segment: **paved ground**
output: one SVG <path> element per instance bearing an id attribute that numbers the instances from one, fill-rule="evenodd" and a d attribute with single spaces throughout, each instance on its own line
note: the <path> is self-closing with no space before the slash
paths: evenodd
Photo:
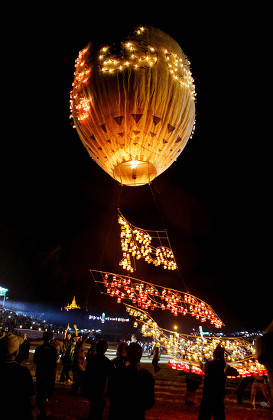
<path id="1" fill-rule="evenodd" d="M 185 376 L 179 376 L 177 371 L 171 369 L 165 362 L 169 359 L 163 357 L 160 364 L 161 370 L 154 375 L 155 379 L 155 389 L 156 403 L 154 407 L 146 413 L 146 420 L 190 420 L 198 418 L 198 413 L 194 412 L 184 404 L 186 388 L 185 383 Z M 61 370 L 61 364 L 58 364 L 55 392 L 53 396 L 46 406 L 47 417 L 51 420 L 79 420 L 88 418 L 89 404 L 87 399 L 79 395 L 75 396 L 69 394 L 70 386 L 61 384 L 58 382 Z M 250 402 L 250 387 L 246 389 L 246 394 L 244 400 L 244 404 L 239 406 L 236 402 L 236 391 L 238 380 L 235 379 L 227 381 L 225 405 L 226 407 L 226 420 L 240 420 L 273 419 L 273 415 L 269 409 L 260 407 L 260 401 L 263 401 L 258 397 L 257 408 L 254 410 Z M 34 376 L 34 366 L 32 362 L 32 358 L 35 346 L 31 346 L 30 360 L 25 363 Z M 146 355 L 142 360 L 143 365 L 153 373 L 151 360 Z M 110 350 L 107 354 L 110 359 L 115 356 L 115 350 Z M 201 400 L 202 390 L 202 385 L 197 393 L 198 399 Z M 127 419 L 130 420 L 129 414 Z"/>

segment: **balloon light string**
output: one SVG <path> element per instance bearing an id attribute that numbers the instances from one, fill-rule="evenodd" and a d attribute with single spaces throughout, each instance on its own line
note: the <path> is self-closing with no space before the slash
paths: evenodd
<path id="1" fill-rule="evenodd" d="M 211 307 L 203 301 L 196 297 L 187 293 L 146 282 L 138 279 L 127 276 L 96 270 L 89 270 L 93 273 L 98 273 L 100 280 L 95 280 L 99 286 L 100 290 L 107 293 L 111 297 L 115 298 L 119 304 L 125 301 L 130 301 L 141 309 L 146 310 L 151 310 L 158 309 L 170 311 L 175 316 L 181 315 L 184 316 L 189 314 L 201 322 L 209 322 L 217 328 L 221 328 L 224 324 Z"/>
<path id="2" fill-rule="evenodd" d="M 126 220 L 118 208 L 118 215 L 119 213 L 118 222 L 121 227 L 121 234 L 120 234 L 123 257 L 119 264 L 126 270 L 130 272 L 134 272 L 136 268 L 135 260 L 138 260 L 142 258 L 148 263 L 152 263 L 156 266 L 162 266 L 166 269 L 171 270 L 176 270 L 177 266 L 170 244 L 168 236 L 165 231 L 156 231 L 146 230 L 136 227 Z M 154 243 L 157 238 L 159 240 L 160 246 L 156 247 L 152 246 L 152 239 Z M 161 246 L 163 238 L 167 245 L 168 246 Z"/>
<path id="3" fill-rule="evenodd" d="M 139 308 L 124 303 L 127 313 L 135 319 L 134 327 L 137 328 L 141 325 L 141 332 L 144 337 L 153 337 L 153 345 L 158 345 L 162 346 L 171 358 L 168 363 L 173 369 L 182 370 L 186 372 L 191 372 L 204 375 L 203 366 L 204 362 L 213 358 L 213 352 L 217 345 L 221 345 L 225 350 L 225 358 L 228 365 L 237 368 L 230 372 L 230 377 L 237 376 L 249 376 L 252 374 L 267 374 L 267 370 L 259 363 L 255 359 L 255 349 L 253 345 L 242 338 L 209 336 L 203 337 L 179 333 L 159 327 L 150 314 Z M 227 369 L 227 376 L 229 374 Z"/>
<path id="4" fill-rule="evenodd" d="M 165 226 L 165 222 L 160 208 L 154 192 L 151 184 L 150 182 L 149 187 L 150 191 L 153 198 L 154 203 L 159 217 L 163 226 L 165 231 L 167 232 L 167 230 Z"/>

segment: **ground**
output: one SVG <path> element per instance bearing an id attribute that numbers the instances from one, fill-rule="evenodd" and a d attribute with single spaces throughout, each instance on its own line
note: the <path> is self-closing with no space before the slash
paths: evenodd
<path id="1" fill-rule="evenodd" d="M 184 401 L 186 388 L 184 375 L 178 375 L 178 372 L 172 369 L 166 364 L 165 360 L 161 358 L 160 371 L 154 374 L 155 380 L 155 391 L 156 403 L 154 407 L 146 412 L 146 420 L 190 420 L 198 418 L 198 412 L 186 406 Z M 51 420 L 80 420 L 87 419 L 89 410 L 89 403 L 87 399 L 79 395 L 75 396 L 69 394 L 71 386 L 58 383 L 61 370 L 61 363 L 58 364 L 56 383 L 54 395 L 46 404 L 46 408 L 47 418 Z M 240 420 L 273 419 L 273 415 L 270 409 L 261 407 L 260 403 L 262 399 L 260 395 L 257 395 L 257 402 L 255 410 L 250 401 L 250 385 L 246 390 L 243 400 L 244 404 L 238 406 L 236 398 L 236 390 L 238 383 L 238 379 L 227 379 L 225 404 L 226 420 Z M 32 346 L 29 360 L 25 364 L 31 371 L 35 380 L 32 358 L 35 345 Z M 153 373 L 153 367 L 149 358 L 145 357 L 142 360 L 143 366 Z M 202 393 L 202 384 L 197 393 L 198 400 L 200 401 Z M 113 357 L 115 350 L 108 352 L 109 358 Z"/>
<path id="2" fill-rule="evenodd" d="M 69 395 L 66 389 L 58 387 L 53 397 L 47 404 L 46 409 L 49 420 L 78 420 L 87 419 L 89 408 L 88 400 L 80 396 Z M 171 408 L 169 402 L 156 402 L 155 406 L 150 410 L 146 412 L 146 420 L 193 420 L 198 418 L 198 413 L 192 411 L 184 405 L 182 400 L 180 407 Z M 244 406 L 238 406 L 233 400 L 228 400 L 226 403 L 226 420 L 240 420 L 273 419 L 273 416 L 268 409 L 261 409 L 263 408 L 254 409 L 248 405 Z M 128 420 L 131 418 L 128 415 Z"/>

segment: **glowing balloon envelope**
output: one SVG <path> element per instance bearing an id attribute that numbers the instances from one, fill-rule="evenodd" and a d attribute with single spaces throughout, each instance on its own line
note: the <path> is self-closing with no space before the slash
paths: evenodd
<path id="1" fill-rule="evenodd" d="M 83 144 L 97 164 L 112 177 L 123 185 L 136 186 L 149 183 L 168 168 L 179 156 L 193 132 L 195 120 L 195 88 L 189 65 L 189 61 L 177 43 L 170 36 L 158 29 L 150 27 L 140 27 L 132 35 L 111 46 L 111 43 L 92 47 L 91 43 L 80 52 L 76 62 L 75 76 L 70 100 L 71 117 Z"/>

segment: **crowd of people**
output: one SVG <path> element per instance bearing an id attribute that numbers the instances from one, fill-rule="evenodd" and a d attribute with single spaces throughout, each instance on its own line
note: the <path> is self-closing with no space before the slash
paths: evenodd
<path id="1" fill-rule="evenodd" d="M 26 329 L 39 330 L 43 331 L 48 329 L 53 331 L 57 331 L 63 333 L 64 329 L 62 326 L 49 322 L 43 319 L 39 319 L 31 315 L 32 316 L 19 312 L 17 312 L 7 308 L 0 307 L 0 338 L 5 329 L 11 332 L 15 332 L 18 329 Z"/>
<path id="2" fill-rule="evenodd" d="M 36 384 L 34 384 L 30 371 L 21 363 L 29 357 L 29 343 L 27 339 L 4 330 L 0 342 L 0 378 L 1 418 L 6 419 L 16 418 L 25 419 L 46 419 L 46 413 L 45 402 L 53 396 L 56 378 L 57 360 L 61 359 L 62 367 L 60 381 L 71 385 L 70 393 L 74 395 L 80 394 L 88 399 L 90 404 L 89 419 L 96 420 L 107 418 L 111 420 L 123 419 L 145 420 L 145 412 L 155 404 L 154 377 L 148 370 L 140 365 L 143 350 L 141 345 L 135 341 L 128 343 L 123 341 L 118 344 L 115 358 L 111 360 L 105 355 L 109 345 L 105 339 L 90 341 L 89 351 L 85 352 L 85 346 L 92 330 L 82 337 L 78 335 L 77 325 L 73 326 L 73 334 L 68 324 L 65 331 L 62 343 L 55 339 L 52 331 L 44 331 L 43 336 L 43 343 L 37 346 L 34 353 L 33 361 L 36 366 Z M 227 371 L 230 367 L 226 364 L 224 356 L 224 348 L 219 345 L 214 351 L 213 360 L 206 362 L 203 367 L 205 373 L 201 404 L 196 397 L 196 391 L 201 383 L 201 377 L 191 372 L 187 373 L 186 380 L 186 404 L 196 407 L 196 414 L 199 420 L 203 420 L 212 418 L 220 420 L 225 419 L 225 409 L 224 402 Z M 251 384 L 252 388 L 251 399 L 254 404 L 257 391 L 262 391 L 268 403 L 273 410 L 272 387 L 272 346 L 273 324 L 257 344 L 257 356 L 260 362 L 265 364 L 268 370 L 271 394 L 266 391 L 265 378 L 253 376 Z M 152 362 L 154 373 L 159 372 L 160 346 L 155 344 L 152 354 Z M 242 403 L 243 390 L 248 383 L 242 380 L 237 391 L 238 403 Z"/>
<path id="3" fill-rule="evenodd" d="M 9 333 L 5 334 L 0 340 L 0 361 L 1 377 L 0 381 L 1 413 L 3 419 L 19 418 L 24 419 L 46 419 L 45 402 L 53 395 L 56 377 L 57 361 L 61 352 L 63 364 L 61 380 L 68 380 L 71 370 L 73 374 L 73 381 L 70 393 L 75 394 L 79 393 L 89 399 L 90 405 L 89 419 L 102 419 L 103 412 L 107 410 L 109 420 L 123 420 L 128 419 L 128 412 L 132 420 L 145 420 L 145 411 L 153 406 L 155 402 L 154 393 L 154 377 L 148 370 L 140 366 L 140 360 L 142 356 L 142 347 L 137 342 L 120 342 L 117 348 L 117 355 L 112 361 L 104 355 L 108 347 L 107 341 L 102 339 L 97 342 L 92 342 L 86 355 L 84 351 L 84 345 L 92 330 L 84 337 L 67 333 L 61 348 L 59 342 L 55 340 L 51 331 L 43 332 L 43 344 L 36 347 L 33 360 L 36 366 L 36 388 L 29 369 L 21 364 L 23 358 L 17 359 L 21 352 L 24 341 L 22 337 Z M 73 355 L 68 365 L 66 355 Z"/>

